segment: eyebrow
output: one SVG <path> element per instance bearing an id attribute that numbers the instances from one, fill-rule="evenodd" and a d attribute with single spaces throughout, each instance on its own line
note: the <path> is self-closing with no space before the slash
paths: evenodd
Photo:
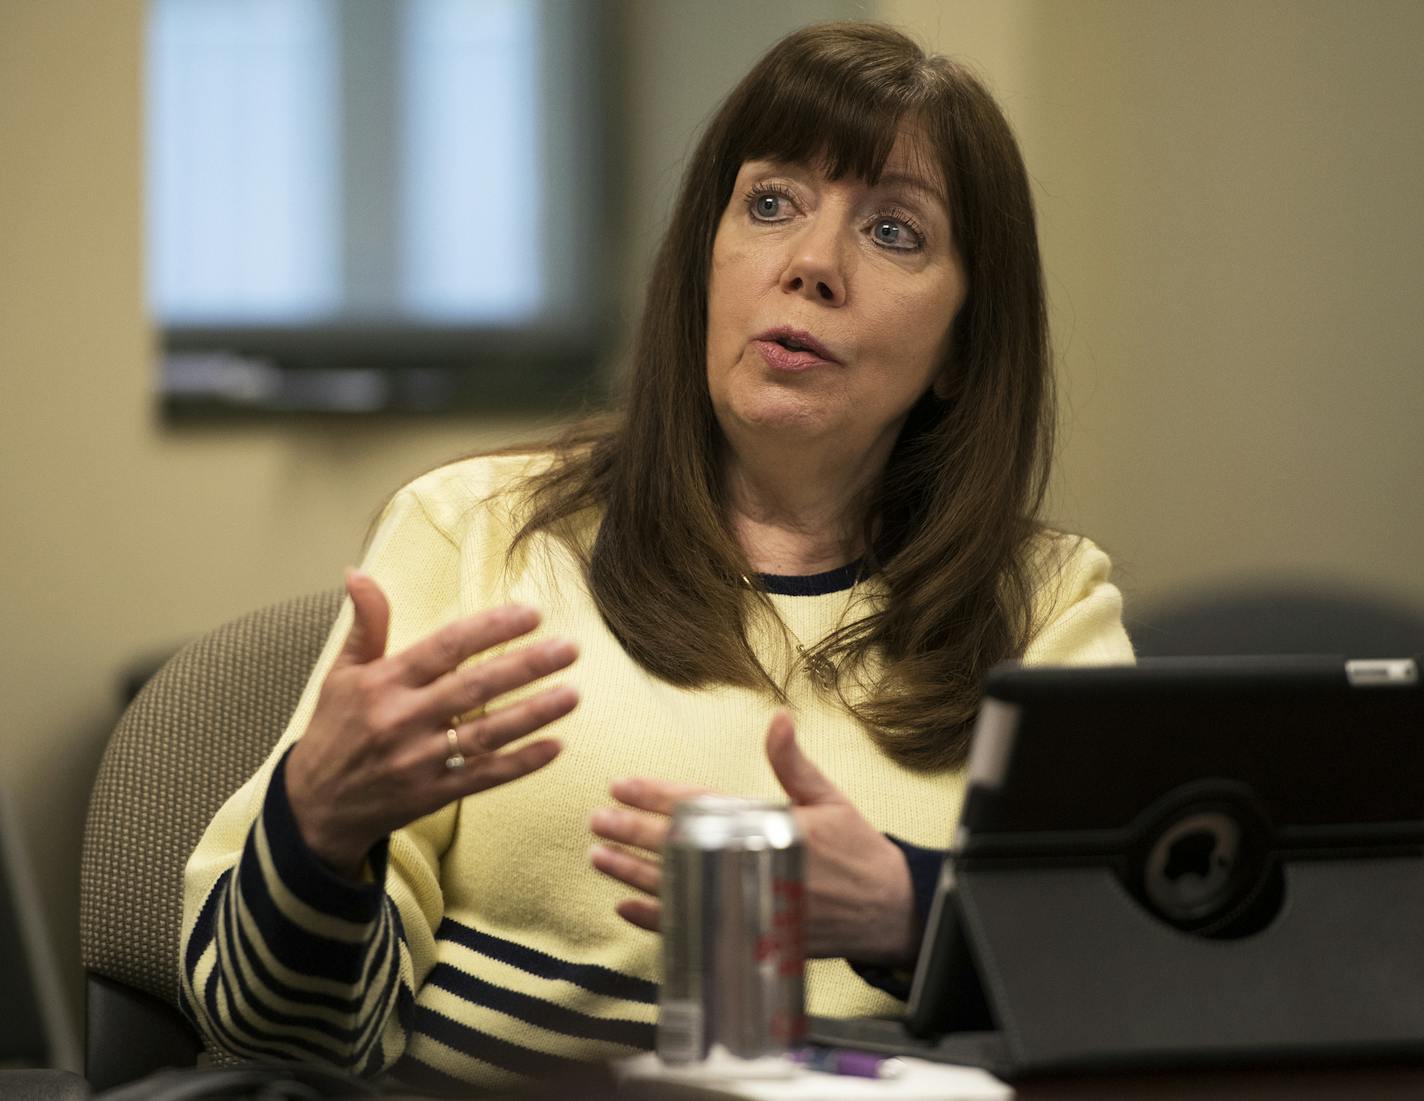
<path id="1" fill-rule="evenodd" d="M 919 176 L 905 173 L 886 173 L 880 177 L 877 186 L 886 187 L 907 187 L 924 193 L 940 202 L 947 208 L 948 204 L 947 197 L 942 189 Z"/>

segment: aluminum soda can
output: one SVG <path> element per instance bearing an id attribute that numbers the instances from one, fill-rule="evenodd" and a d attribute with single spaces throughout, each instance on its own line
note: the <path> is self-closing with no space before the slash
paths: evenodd
<path id="1" fill-rule="evenodd" d="M 662 904 L 663 977 L 660 990 L 657 1053 L 664 1063 L 679 1066 L 727 1062 L 745 1070 L 756 1062 L 781 1065 L 787 1053 L 804 1042 L 804 850 L 802 836 L 789 806 L 758 800 L 704 794 L 676 806 L 663 854 Z"/>

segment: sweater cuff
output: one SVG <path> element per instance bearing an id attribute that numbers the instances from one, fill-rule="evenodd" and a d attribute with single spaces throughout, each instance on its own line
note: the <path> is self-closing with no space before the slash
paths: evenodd
<path id="1" fill-rule="evenodd" d="M 911 878 L 915 911 L 918 923 L 922 928 L 927 924 L 930 911 L 943 863 L 948 854 L 946 850 L 935 849 L 916 846 L 887 833 L 886 838 L 900 849 L 906 860 Z"/>
<path id="2" fill-rule="evenodd" d="M 887 838 L 898 848 L 906 861 L 911 880 L 914 907 L 917 926 L 922 929 L 926 927 L 930 910 L 946 851 L 916 846 L 887 833 Z M 913 965 L 902 967 L 892 967 L 876 964 L 863 964 L 848 960 L 853 971 L 867 983 L 901 1001 L 908 1000 L 913 976 Z"/>
<path id="3" fill-rule="evenodd" d="M 290 804 L 285 779 L 285 769 L 290 748 L 277 763 L 267 790 L 262 811 L 263 823 L 274 869 L 282 883 L 298 898 L 316 911 L 359 924 L 371 923 L 378 917 L 383 902 L 389 838 L 382 838 L 368 853 L 363 881 L 356 882 L 339 875 L 309 848 L 302 836 Z"/>

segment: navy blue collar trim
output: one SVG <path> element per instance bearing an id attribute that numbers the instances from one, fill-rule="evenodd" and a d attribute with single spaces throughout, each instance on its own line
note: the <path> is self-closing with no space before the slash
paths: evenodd
<path id="1" fill-rule="evenodd" d="M 859 560 L 822 573 L 808 575 L 788 575 L 760 574 L 756 575 L 761 588 L 771 594 L 793 596 L 816 596 L 847 590 L 853 587 L 863 568 L 863 562 Z"/>

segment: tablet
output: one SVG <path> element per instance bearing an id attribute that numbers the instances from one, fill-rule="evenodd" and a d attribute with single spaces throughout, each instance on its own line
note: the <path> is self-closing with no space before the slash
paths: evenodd
<path id="1" fill-rule="evenodd" d="M 1195 1050 L 1231 1055 L 1312 1047 L 1318 1053 L 1417 1051 L 1424 1041 L 1424 939 L 1416 932 L 1424 893 L 1424 692 L 1416 659 L 1357 661 L 1312 656 L 1146 660 L 1133 667 L 1062 668 L 1001 665 L 991 672 L 973 738 L 964 806 L 933 906 L 911 991 L 906 1029 L 921 1038 L 967 1029 L 1009 1030 L 1018 1063 L 1070 1066 L 1075 1046 L 1109 1062 L 1113 1052 L 1163 1057 Z"/>

